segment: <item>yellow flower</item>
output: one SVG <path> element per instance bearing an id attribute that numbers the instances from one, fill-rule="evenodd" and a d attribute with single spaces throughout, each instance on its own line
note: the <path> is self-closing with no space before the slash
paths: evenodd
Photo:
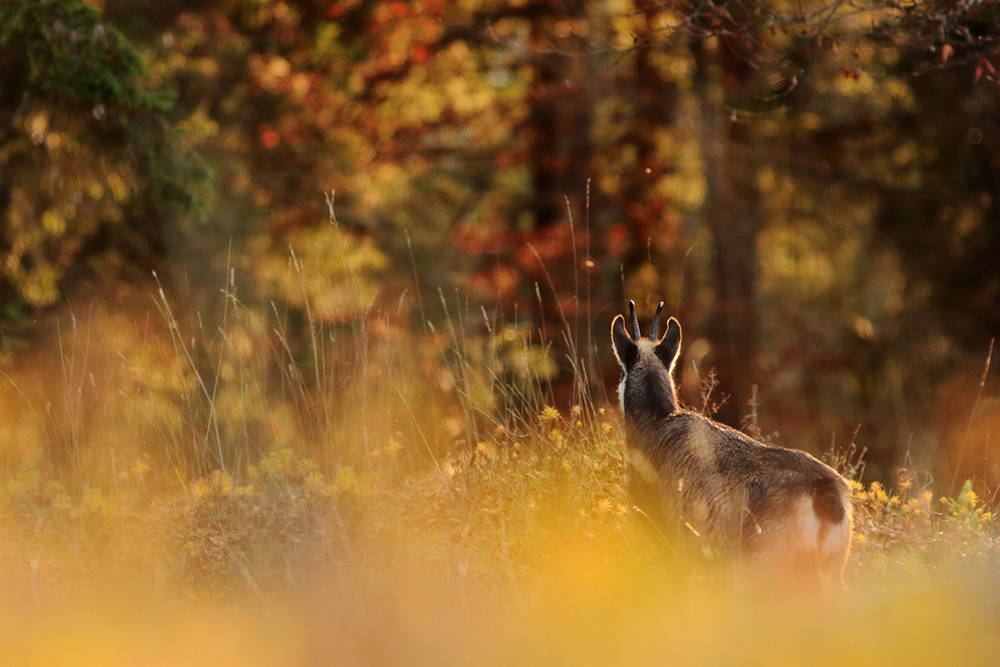
<path id="1" fill-rule="evenodd" d="M 559 411 L 555 407 L 547 406 L 542 412 L 540 416 L 541 421 L 545 422 L 556 421 L 560 419 L 560 415 Z"/>
<path id="2" fill-rule="evenodd" d="M 880 483 L 876 481 L 871 483 L 870 490 L 871 497 L 878 502 L 885 503 L 888 501 L 888 497 L 884 489 Z"/>

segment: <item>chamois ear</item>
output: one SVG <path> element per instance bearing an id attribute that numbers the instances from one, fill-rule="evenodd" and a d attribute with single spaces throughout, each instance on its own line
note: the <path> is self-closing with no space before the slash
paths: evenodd
<path id="1" fill-rule="evenodd" d="M 667 324 L 667 330 L 664 336 L 657 345 L 655 352 L 668 369 L 672 369 L 675 362 L 679 354 L 682 336 L 680 324 L 675 318 L 671 317 Z"/>
<path id="2" fill-rule="evenodd" d="M 612 325 L 612 336 L 613 350 L 623 370 L 629 369 L 636 361 L 638 354 L 638 348 L 636 343 L 629 335 L 626 330 L 624 318 L 619 314 L 614 319 Z"/>

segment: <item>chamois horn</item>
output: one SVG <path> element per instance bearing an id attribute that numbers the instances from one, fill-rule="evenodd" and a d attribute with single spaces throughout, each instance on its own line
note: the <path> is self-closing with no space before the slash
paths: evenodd
<path id="1" fill-rule="evenodd" d="M 663 308 L 664 302 L 660 301 L 657 308 L 655 315 L 653 319 L 650 332 L 649 339 L 655 342 L 657 340 L 659 323 L 661 312 Z"/>
<path id="2" fill-rule="evenodd" d="M 639 326 L 635 310 L 635 305 L 633 300 L 629 300 L 629 307 L 632 323 L 633 332 L 633 336 L 634 340 L 638 341 L 641 337 Z"/>

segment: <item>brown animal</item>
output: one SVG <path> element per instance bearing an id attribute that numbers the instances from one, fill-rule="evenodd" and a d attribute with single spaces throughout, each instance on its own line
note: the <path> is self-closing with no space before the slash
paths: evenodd
<path id="1" fill-rule="evenodd" d="M 627 333 L 623 316 L 617 315 L 612 324 L 612 343 L 622 371 L 619 394 L 625 422 L 628 486 L 635 503 L 671 545 L 687 544 L 704 554 L 769 583 L 807 584 L 827 588 L 843 585 L 842 572 L 850 548 L 852 515 L 849 484 L 836 471 L 804 452 L 763 444 L 736 430 L 679 407 L 672 374 L 681 345 L 681 326 L 672 316 L 662 339 L 657 340 L 662 301 L 657 309 L 648 340 L 641 337 L 633 304 L 630 300 L 633 337 Z"/>

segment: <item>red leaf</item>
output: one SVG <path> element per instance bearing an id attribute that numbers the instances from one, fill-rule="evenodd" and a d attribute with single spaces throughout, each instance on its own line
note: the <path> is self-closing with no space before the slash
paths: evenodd
<path id="1" fill-rule="evenodd" d="M 977 66 L 975 69 L 974 84 L 978 83 L 980 80 L 985 69 L 981 66 Z"/>
<path id="2" fill-rule="evenodd" d="M 411 53 L 411 61 L 416 64 L 421 64 L 427 61 L 430 55 L 430 51 L 427 45 L 423 44 L 415 44 Z"/>
<path id="3" fill-rule="evenodd" d="M 443 0 L 426 0 L 423 4 L 423 11 L 432 15 L 440 15 L 444 13 L 445 3 Z"/>
<path id="4" fill-rule="evenodd" d="M 941 62 L 946 63 L 953 54 L 954 50 L 952 46 L 946 43 L 942 48 L 941 53 Z"/>
<path id="5" fill-rule="evenodd" d="M 261 123 L 259 127 L 259 133 L 261 142 L 266 149 L 274 149 L 280 142 L 280 137 L 276 131 L 267 123 Z"/>

